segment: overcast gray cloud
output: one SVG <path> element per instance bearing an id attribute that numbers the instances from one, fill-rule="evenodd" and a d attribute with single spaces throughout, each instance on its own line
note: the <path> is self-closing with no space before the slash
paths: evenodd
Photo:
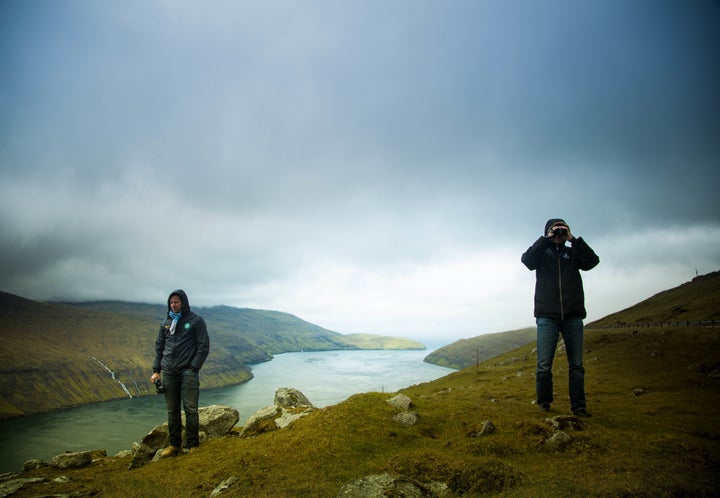
<path id="1" fill-rule="evenodd" d="M 532 275 L 518 259 L 539 234 L 547 218 L 560 216 L 600 254 L 601 265 L 585 275 L 589 318 L 598 318 L 720 266 L 720 119 L 720 4 L 715 1 L 394 1 L 300 2 L 82 1 L 32 2 L 5 0 L 0 6 L 0 289 L 36 299 L 117 299 L 162 302 L 170 288 L 184 287 L 195 304 L 244 306 L 284 310 L 337 331 L 393 334 L 440 342 L 532 324 Z"/>

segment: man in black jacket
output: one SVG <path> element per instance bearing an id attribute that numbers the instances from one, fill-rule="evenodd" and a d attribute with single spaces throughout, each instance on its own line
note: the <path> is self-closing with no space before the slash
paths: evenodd
<path id="1" fill-rule="evenodd" d="M 563 219 L 549 219 L 546 224 L 543 235 L 522 255 L 521 260 L 528 269 L 537 271 L 534 300 L 534 312 L 537 328 L 537 358 L 536 383 L 537 403 L 541 411 L 548 411 L 553 400 L 552 365 L 559 337 L 562 333 L 569 367 L 569 393 L 572 412 L 579 416 L 590 416 L 586 408 L 583 359 L 583 320 L 586 316 L 583 285 L 580 270 L 587 271 L 599 264 L 599 258 L 583 239 L 574 237 Z"/>
<path id="2" fill-rule="evenodd" d="M 191 311 L 189 301 L 185 292 L 179 289 L 172 292 L 168 298 L 168 313 L 160 328 L 155 344 L 156 355 L 153 365 L 153 373 L 150 380 L 154 383 L 161 380 L 161 374 L 168 414 L 169 446 L 163 450 L 160 457 L 176 456 L 182 445 L 181 401 L 183 405 L 186 417 L 186 447 L 190 449 L 199 446 L 199 417 L 198 413 L 199 395 L 199 372 L 209 353 L 209 338 L 205 321 L 198 315 Z"/>

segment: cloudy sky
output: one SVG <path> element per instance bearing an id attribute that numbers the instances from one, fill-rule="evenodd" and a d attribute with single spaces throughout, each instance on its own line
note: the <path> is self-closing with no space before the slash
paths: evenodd
<path id="1" fill-rule="evenodd" d="M 599 253 L 601 265 L 584 275 L 589 319 L 596 319 L 720 267 L 720 2 L 713 0 L 511 0 L 214 1 L 2 0 L 0 14 L 0 290 L 39 300 L 125 300 L 163 303 L 170 289 L 184 287 L 193 305 L 226 305 L 286 311 L 335 331 L 398 335 L 436 343 L 532 325 L 533 274 L 520 263 L 520 256 L 540 234 L 547 218 L 561 217 Z"/>

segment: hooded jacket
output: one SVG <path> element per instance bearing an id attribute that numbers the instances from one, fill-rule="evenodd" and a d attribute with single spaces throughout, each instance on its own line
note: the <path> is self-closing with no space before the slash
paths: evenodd
<path id="1" fill-rule="evenodd" d="M 560 219 L 551 219 L 546 223 L 544 233 L 521 257 L 522 263 L 530 270 L 536 270 L 536 281 L 534 299 L 534 316 L 539 317 L 563 319 L 568 318 L 585 318 L 587 314 L 584 302 L 584 291 L 580 270 L 587 271 L 593 268 L 599 264 L 599 258 L 586 242 L 581 238 L 573 238 L 570 242 L 571 246 L 555 244 L 546 234 L 553 224 L 564 221 Z"/>
<path id="2" fill-rule="evenodd" d="M 210 344 L 206 324 L 203 318 L 191 311 L 190 305 L 186 294 L 183 290 L 179 289 L 170 293 L 168 297 L 168 312 L 160 328 L 155 344 L 156 355 L 153 365 L 153 372 L 179 373 L 190 368 L 197 372 L 201 369 L 209 353 Z M 170 326 L 173 320 L 170 316 L 170 298 L 174 295 L 179 296 L 182 302 L 181 316 L 174 331 L 171 335 Z"/>

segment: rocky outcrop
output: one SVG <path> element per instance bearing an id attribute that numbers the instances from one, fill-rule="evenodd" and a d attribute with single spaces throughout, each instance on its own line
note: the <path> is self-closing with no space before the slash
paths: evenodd
<path id="1" fill-rule="evenodd" d="M 561 415 L 545 419 L 545 423 L 551 427 L 551 434 L 542 441 L 542 448 L 547 451 L 556 452 L 565 450 L 574 441 L 567 431 L 581 431 L 587 426 L 580 418 L 573 416 Z"/>
<path id="2" fill-rule="evenodd" d="M 228 434 L 239 420 L 239 414 L 237 410 L 231 407 L 223 405 L 213 405 L 199 408 L 200 443 L 209 438 L 220 437 Z M 133 469 L 145 465 L 150 461 L 157 458 L 158 451 L 167 446 L 168 442 L 168 425 L 166 423 L 155 427 L 143 437 L 140 443 L 133 443 L 133 456 L 128 469 Z M 183 441 L 185 441 L 185 416 L 183 412 L 182 416 L 183 430 Z"/>
<path id="3" fill-rule="evenodd" d="M 393 417 L 394 421 L 401 426 L 408 427 L 416 425 L 420 419 L 419 414 L 415 411 L 410 410 L 414 405 L 411 399 L 407 395 L 399 394 L 387 400 L 387 403 L 401 411 Z"/>
<path id="4" fill-rule="evenodd" d="M 229 433 L 239 420 L 239 414 L 237 410 L 225 405 L 213 405 L 199 409 L 199 419 L 200 429 L 205 433 L 208 438 L 220 437 Z M 183 425 L 185 420 L 183 415 Z"/>
<path id="5" fill-rule="evenodd" d="M 24 478 L 15 473 L 6 473 L 0 475 L 0 497 L 6 497 L 15 493 L 21 489 L 27 484 L 33 484 L 45 482 L 45 479 L 41 477 L 33 478 Z"/>
<path id="6" fill-rule="evenodd" d="M 274 401 L 273 405 L 260 409 L 248 419 L 240 433 L 240 437 L 247 438 L 257 436 L 266 432 L 284 428 L 315 410 L 315 408 L 305 395 L 297 389 L 282 387 L 276 390 Z"/>
<path id="7" fill-rule="evenodd" d="M 95 450 L 93 451 L 67 452 L 54 456 L 51 461 L 51 465 L 60 469 L 83 467 L 91 463 L 94 459 L 103 458 L 107 456 L 106 450 Z"/>

